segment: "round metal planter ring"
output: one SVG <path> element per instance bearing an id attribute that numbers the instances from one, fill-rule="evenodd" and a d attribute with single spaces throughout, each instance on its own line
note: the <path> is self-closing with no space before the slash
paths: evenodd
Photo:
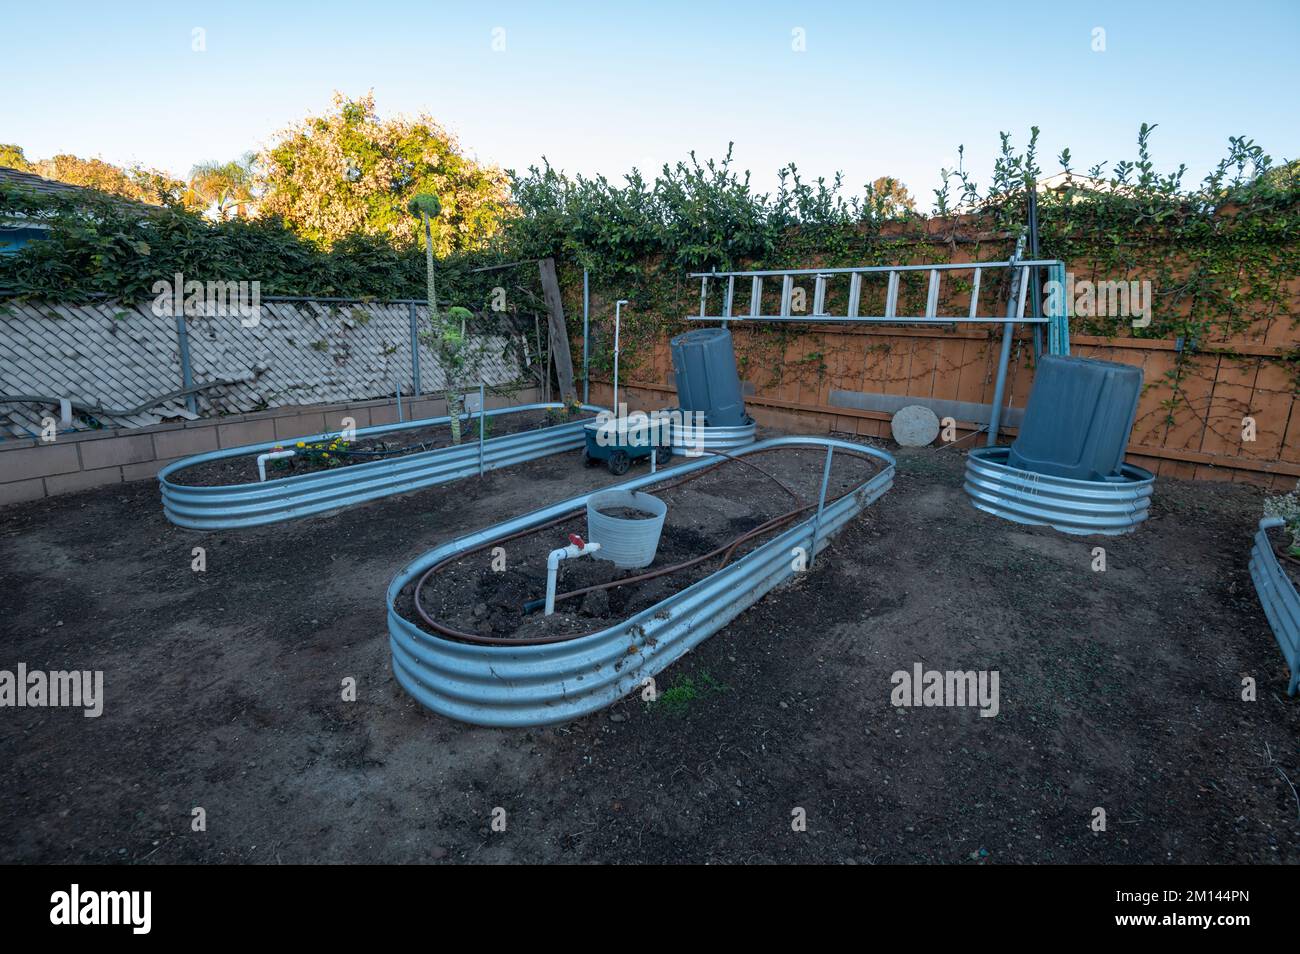
<path id="1" fill-rule="evenodd" d="M 1142 468 L 1127 464 L 1123 465 L 1120 479 L 1112 481 L 1090 481 L 1057 477 L 1011 467 L 1006 464 L 1010 448 L 1003 446 L 973 449 L 967 456 L 964 488 L 976 508 L 1014 522 L 1029 525 L 1046 525 L 1065 533 L 1083 535 L 1092 534 L 1115 535 L 1130 532 L 1148 517 L 1155 476 Z"/>

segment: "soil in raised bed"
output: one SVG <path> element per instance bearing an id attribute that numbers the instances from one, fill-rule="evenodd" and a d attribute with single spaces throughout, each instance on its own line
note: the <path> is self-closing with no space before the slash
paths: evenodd
<path id="1" fill-rule="evenodd" d="M 450 446 L 452 442 L 449 424 L 441 424 L 414 430 L 404 430 L 363 438 L 348 445 L 347 450 L 356 454 L 332 452 L 328 460 L 313 456 L 300 456 L 267 462 L 267 480 L 294 476 L 381 459 L 376 452 L 392 457 Z M 173 483 L 186 486 L 224 486 L 257 482 L 256 453 L 211 461 L 182 469 L 169 478 Z M 486 440 L 498 437 L 590 417 L 589 413 L 581 411 L 571 416 L 564 410 L 503 415 L 487 418 Z M 478 423 L 477 419 L 462 422 L 462 443 L 475 443 L 478 439 Z M 284 449 L 294 449 L 298 441 L 291 439 L 283 442 Z"/>
<path id="2" fill-rule="evenodd" d="M 723 566 L 722 554 L 671 573 L 563 599 L 562 594 L 618 580 L 632 579 L 696 559 L 728 545 L 749 531 L 800 506 L 816 504 L 825 452 L 786 448 L 745 458 L 760 466 L 770 477 L 738 461 L 728 461 L 700 477 L 673 487 L 680 478 L 666 472 L 664 484 L 670 489 L 643 488 L 667 504 L 667 513 L 655 558 L 647 568 L 619 569 L 612 562 L 590 555 L 561 562 L 555 614 L 547 618 L 539 607 L 525 613 L 525 605 L 544 599 L 546 588 L 546 559 L 549 551 L 567 544 L 570 533 L 587 539 L 586 511 L 579 511 L 557 525 L 505 543 L 505 569 L 494 568 L 492 545 L 444 567 L 430 579 L 420 594 L 423 607 L 439 623 L 458 632 L 498 638 L 532 639 L 587 634 L 624 620 L 708 576 Z M 846 454 L 835 457 L 828 493 L 828 501 L 854 488 L 879 469 L 876 462 Z M 792 521 L 738 545 L 729 559 L 734 562 L 795 522 L 809 518 L 811 508 Z M 601 512 L 617 516 L 651 516 L 634 508 L 614 507 Z M 418 621 L 410 587 L 406 598 L 409 617 Z M 797 502 L 772 476 L 800 495 Z"/>

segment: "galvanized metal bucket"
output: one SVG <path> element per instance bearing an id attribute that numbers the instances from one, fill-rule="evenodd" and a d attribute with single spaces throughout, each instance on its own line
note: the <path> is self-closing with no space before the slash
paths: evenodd
<path id="1" fill-rule="evenodd" d="M 631 569 L 649 566 L 654 560 L 667 512 L 666 503 L 647 493 L 615 489 L 595 494 L 586 501 L 588 541 L 600 544 L 600 549 L 592 555 L 596 558 L 613 562 L 619 569 Z M 649 514 L 647 518 L 629 518 L 614 516 L 601 511 L 627 507 Z"/>

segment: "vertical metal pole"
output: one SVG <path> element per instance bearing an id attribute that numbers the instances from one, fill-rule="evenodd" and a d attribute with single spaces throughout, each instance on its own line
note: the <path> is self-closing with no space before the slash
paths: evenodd
<path id="1" fill-rule="evenodd" d="M 1049 328 L 1050 354 L 1070 355 L 1068 319 L 1070 306 L 1070 296 L 1067 289 L 1068 276 L 1064 262 L 1058 262 L 1049 267 L 1049 278 L 1056 281 L 1061 294 L 1053 297 L 1058 306 Z"/>
<path id="2" fill-rule="evenodd" d="M 175 316 L 179 355 L 181 367 L 182 387 L 187 390 L 193 387 L 193 380 L 191 358 L 184 311 L 182 307 Z M 198 414 L 197 395 L 189 392 L 186 396 L 186 405 L 191 414 Z"/>
<path id="3" fill-rule="evenodd" d="M 482 477 L 484 473 L 485 403 L 485 382 L 481 381 L 479 391 L 480 400 L 479 405 L 479 476 Z"/>
<path id="4" fill-rule="evenodd" d="M 1032 184 L 1029 188 L 1028 199 L 1029 258 L 1037 260 L 1040 256 L 1037 193 Z M 1030 292 L 1032 301 L 1031 317 L 1038 318 L 1043 317 L 1042 302 L 1042 283 L 1041 272 L 1038 267 L 1033 267 Z M 1042 324 L 1033 324 L 1033 341 L 1035 365 L 1041 356 L 1043 345 Z"/>
<path id="5" fill-rule="evenodd" d="M 1058 286 L 1059 294 L 1053 295 L 1052 300 L 1051 314 L 1047 315 L 1049 320 L 1048 329 L 1048 350 L 1050 354 L 1059 354 L 1059 347 L 1058 324 L 1056 314 L 1056 302 L 1064 297 L 1065 293 L 1064 284 Z M 1048 267 L 1048 275 L 1049 281 L 1056 281 L 1058 277 L 1057 269 L 1055 265 Z"/>
<path id="6" fill-rule="evenodd" d="M 1014 334 L 1014 319 L 1018 312 L 1018 300 L 1025 292 L 1020 283 L 1021 269 L 1015 264 L 1020 258 L 1018 251 L 1011 266 L 1012 283 L 1007 308 L 1007 319 L 1004 323 L 993 401 L 990 414 L 989 430 L 986 444 L 990 447 L 996 446 L 1000 426 L 1011 347 Z"/>
<path id="7" fill-rule="evenodd" d="M 820 524 L 825 504 L 834 448 L 828 446 L 819 496 L 818 506 L 813 522 L 812 541 L 808 559 L 808 570 L 812 569 L 815 558 L 819 536 Z"/>
<path id="8" fill-rule="evenodd" d="M 408 310 L 410 329 L 411 354 L 413 377 L 413 394 L 418 395 L 422 394 L 419 353 L 418 330 L 416 307 L 415 302 L 408 302 Z"/>
<path id="9" fill-rule="evenodd" d="M 584 267 L 583 274 L 583 404 L 589 404 L 589 279 L 588 270 Z"/>
<path id="10" fill-rule="evenodd" d="M 620 345 L 620 329 L 621 305 L 627 303 L 627 300 L 617 300 L 616 305 L 615 338 L 614 345 L 613 397 L 613 411 L 616 417 L 619 416 L 618 399 L 619 373 Z"/>

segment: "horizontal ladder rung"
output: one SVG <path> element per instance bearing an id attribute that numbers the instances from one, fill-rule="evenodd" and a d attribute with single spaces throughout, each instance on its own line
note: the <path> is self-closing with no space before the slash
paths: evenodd
<path id="1" fill-rule="evenodd" d="M 734 315 L 729 317 L 724 315 L 687 315 L 686 321 L 727 321 L 737 324 L 752 322 L 826 323 L 830 322 L 855 323 L 932 324 L 1002 324 L 1008 321 L 1007 317 L 977 316 L 916 316 L 896 315 L 852 316 L 797 314 L 783 316 L 755 315 Z M 1048 324 L 1052 319 L 1045 317 L 1039 318 L 1025 317 L 1011 319 L 1012 323 L 1035 324 Z"/>
<path id="2" fill-rule="evenodd" d="M 1010 261 L 988 261 L 964 263 L 939 263 L 908 265 L 861 266 L 853 267 L 759 270 L 700 272 L 688 274 L 690 278 L 758 277 L 776 277 L 810 275 L 880 274 L 896 272 L 923 271 L 952 271 L 1016 267 L 1055 266 L 1060 264 L 1059 260 L 1014 260 Z"/>

